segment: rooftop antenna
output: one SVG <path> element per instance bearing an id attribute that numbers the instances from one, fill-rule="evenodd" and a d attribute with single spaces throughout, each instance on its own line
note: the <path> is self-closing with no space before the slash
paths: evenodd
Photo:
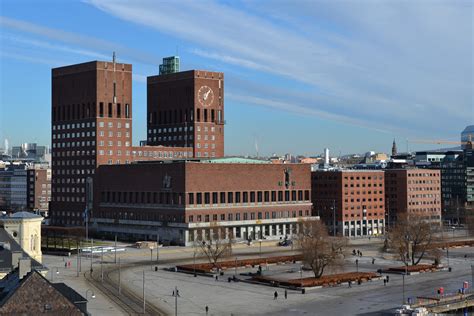
<path id="1" fill-rule="evenodd" d="M 256 135 L 255 137 L 255 146 L 256 154 L 257 158 L 259 158 L 259 154 L 258 141 Z"/>
<path id="2" fill-rule="evenodd" d="M 116 68 L 116 55 L 114 51 L 113 54 L 113 69 L 114 73 L 113 90 L 113 103 L 115 104 L 117 103 L 116 90 L 116 72 L 115 74 Z"/>

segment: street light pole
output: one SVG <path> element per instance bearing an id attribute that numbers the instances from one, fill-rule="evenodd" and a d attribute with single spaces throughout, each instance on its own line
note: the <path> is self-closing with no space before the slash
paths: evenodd
<path id="1" fill-rule="evenodd" d="M 93 240 L 91 237 L 90 252 L 90 273 L 94 272 L 93 271 Z"/>
<path id="2" fill-rule="evenodd" d="M 145 270 L 143 270 L 143 314 L 145 314 L 145 308 L 146 304 L 145 295 Z"/>
<path id="3" fill-rule="evenodd" d="M 103 246 L 101 249 L 101 260 L 100 264 L 101 272 L 101 282 L 103 282 Z"/>
<path id="4" fill-rule="evenodd" d="M 235 268 L 234 272 L 234 276 L 238 275 L 237 274 L 237 256 L 235 259 L 235 263 L 234 268 Z"/>
<path id="5" fill-rule="evenodd" d="M 405 304 L 405 273 L 402 274 L 403 290 L 403 300 L 402 304 Z"/>
<path id="6" fill-rule="evenodd" d="M 261 253 L 262 247 L 261 249 L 262 245 L 262 241 L 260 239 L 259 242 L 259 258 L 261 258 Z"/>
<path id="7" fill-rule="evenodd" d="M 121 263 L 120 259 L 121 261 L 120 257 L 118 260 L 119 269 L 118 267 L 118 292 L 120 296 L 121 293 Z"/>
<path id="8" fill-rule="evenodd" d="M 115 234 L 115 239 L 114 250 L 115 254 L 114 261 L 115 265 L 117 262 L 117 234 Z"/>
<path id="9" fill-rule="evenodd" d="M 80 259 L 80 253 L 79 244 L 79 240 L 77 240 L 77 262 L 76 273 L 76 277 L 79 277 L 79 273 Z"/>
<path id="10" fill-rule="evenodd" d="M 179 315 L 178 314 L 178 290 L 176 285 L 175 287 L 175 316 Z"/>
<path id="11" fill-rule="evenodd" d="M 196 274 L 196 250 L 194 250 L 193 258 L 193 262 L 194 276 L 194 277 L 198 276 Z"/>
<path id="12" fill-rule="evenodd" d="M 153 247 L 150 247 L 150 269 L 153 270 Z"/>
<path id="13" fill-rule="evenodd" d="M 156 258 L 157 264 L 158 266 L 159 254 L 159 234 L 157 234 L 157 256 Z"/>

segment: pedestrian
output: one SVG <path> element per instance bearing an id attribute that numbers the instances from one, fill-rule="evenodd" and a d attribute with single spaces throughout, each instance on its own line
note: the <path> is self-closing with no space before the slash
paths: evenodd
<path id="1" fill-rule="evenodd" d="M 351 283 L 353 282 L 349 281 L 348 282 L 348 287 L 351 288 L 352 287 Z"/>
<path id="2" fill-rule="evenodd" d="M 206 316 L 208 314 L 209 308 L 207 305 L 205 306 Z"/>
<path id="3" fill-rule="evenodd" d="M 287 291 L 285 288 L 284 295 L 285 299 L 287 299 Z"/>
<path id="4" fill-rule="evenodd" d="M 372 258 L 372 264 L 374 265 L 375 262 L 375 258 Z"/>
<path id="5" fill-rule="evenodd" d="M 275 301 L 278 297 L 278 294 L 276 290 L 274 293 L 274 299 Z"/>
<path id="6" fill-rule="evenodd" d="M 389 276 L 387 276 L 386 279 L 387 279 L 387 283 L 389 283 Z"/>
<path id="7" fill-rule="evenodd" d="M 362 257 L 362 252 L 360 252 L 360 257 Z"/>
<path id="8" fill-rule="evenodd" d="M 386 286 L 387 281 L 384 277 L 383 282 L 384 282 L 384 286 Z"/>
<path id="9" fill-rule="evenodd" d="M 176 292 L 176 296 L 179 297 L 180 297 L 179 291 L 177 288 Z"/>
<path id="10" fill-rule="evenodd" d="M 215 278 L 215 281 L 218 281 L 218 276 L 216 274 Z"/>
<path id="11" fill-rule="evenodd" d="M 68 262 L 68 267 L 72 266 L 71 265 L 71 262 L 69 260 Z"/>
<path id="12" fill-rule="evenodd" d="M 65 262 L 64 267 L 67 268 L 67 262 Z"/>
<path id="13" fill-rule="evenodd" d="M 173 290 L 172 295 L 174 298 L 175 295 L 175 291 Z"/>

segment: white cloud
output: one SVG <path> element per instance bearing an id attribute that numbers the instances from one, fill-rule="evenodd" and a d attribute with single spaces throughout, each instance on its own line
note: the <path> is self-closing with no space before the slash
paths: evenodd
<path id="1" fill-rule="evenodd" d="M 275 85 L 274 89 L 297 93 L 303 91 L 319 102 L 297 105 L 315 113 L 331 113 L 338 119 L 365 121 L 367 126 L 417 128 L 419 134 L 459 131 L 463 125 L 473 121 L 472 12 L 472 3 L 465 1 L 450 2 L 376 1 L 355 2 L 343 1 L 299 1 L 247 2 L 244 9 L 211 1 L 188 1 L 172 2 L 108 0 L 90 0 L 86 1 L 105 12 L 127 21 L 147 26 L 160 32 L 184 39 L 197 47 L 193 51 L 197 55 L 254 71 L 273 74 L 294 82 L 289 88 Z M 281 98 L 275 102 L 289 103 Z M 303 85 L 299 90 L 297 82 Z"/>

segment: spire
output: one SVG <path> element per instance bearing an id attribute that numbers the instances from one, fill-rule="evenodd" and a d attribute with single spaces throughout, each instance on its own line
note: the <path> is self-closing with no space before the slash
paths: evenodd
<path id="1" fill-rule="evenodd" d="M 397 146 L 394 138 L 392 146 L 392 156 L 398 155 L 397 154 Z"/>

